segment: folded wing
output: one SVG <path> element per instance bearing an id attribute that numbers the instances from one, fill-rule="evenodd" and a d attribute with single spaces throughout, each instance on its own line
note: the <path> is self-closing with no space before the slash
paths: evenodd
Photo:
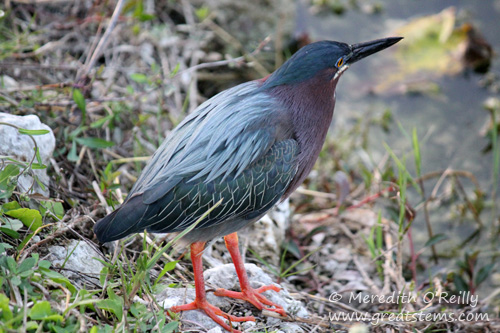
<path id="1" fill-rule="evenodd" d="M 256 92 L 256 82 L 249 82 L 225 91 L 204 103 L 178 126 L 160 147 L 142 173 L 125 202 L 120 208 L 97 223 L 94 229 L 100 241 L 116 240 L 132 233 L 147 230 L 153 232 L 172 232 L 184 230 L 219 200 L 224 200 L 197 228 L 203 228 L 216 225 L 230 219 L 252 219 L 261 215 L 271 208 L 280 198 L 295 175 L 298 146 L 292 135 L 283 130 L 286 118 L 280 117 L 279 108 L 269 96 Z"/>

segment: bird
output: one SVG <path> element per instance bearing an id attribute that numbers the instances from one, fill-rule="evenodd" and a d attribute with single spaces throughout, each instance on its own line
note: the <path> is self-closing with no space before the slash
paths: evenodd
<path id="1" fill-rule="evenodd" d="M 101 243 L 118 240 L 129 235 L 146 231 L 153 233 L 178 233 L 188 228 L 212 208 L 209 214 L 181 239 L 184 245 L 190 247 L 195 283 L 195 301 L 169 309 L 173 312 L 202 310 L 218 324 L 228 331 L 239 332 L 225 322 L 223 318 L 236 322 L 255 320 L 253 316 L 239 317 L 227 314 L 207 301 L 203 275 L 202 254 L 207 242 L 222 236 L 233 261 L 240 284 L 241 292 L 217 289 L 214 295 L 246 300 L 260 310 L 265 309 L 286 316 L 285 310 L 261 294 L 268 290 L 281 291 L 275 284 L 255 289 L 251 287 L 239 249 L 237 231 L 261 218 L 276 204 L 289 197 L 305 179 L 313 167 L 323 145 L 333 116 L 336 98 L 335 90 L 341 76 L 353 63 L 398 43 L 403 37 L 390 37 L 352 45 L 335 41 L 318 41 L 302 47 L 273 73 L 263 78 L 243 83 L 223 91 L 202 103 L 168 135 L 147 164 L 121 206 L 95 224 L 94 232 Z"/>

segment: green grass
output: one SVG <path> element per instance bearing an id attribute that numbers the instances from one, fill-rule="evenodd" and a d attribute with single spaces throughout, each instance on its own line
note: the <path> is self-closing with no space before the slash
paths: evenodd
<path id="1" fill-rule="evenodd" d="M 280 259 L 280 264 L 278 268 L 274 267 L 264 259 L 255 251 L 249 249 L 253 256 L 259 260 L 263 265 L 265 265 L 272 274 L 277 277 L 278 284 L 282 280 L 294 275 L 302 274 L 311 270 L 315 267 L 313 266 L 302 269 L 296 270 L 295 268 L 305 261 L 310 257 L 322 248 L 318 248 L 310 252 L 296 260 L 291 263 L 287 258 L 287 254 L 290 248 L 294 246 L 292 242 L 282 245 L 283 250 Z M 296 257 L 301 255 L 296 251 L 292 251 L 296 253 Z"/>

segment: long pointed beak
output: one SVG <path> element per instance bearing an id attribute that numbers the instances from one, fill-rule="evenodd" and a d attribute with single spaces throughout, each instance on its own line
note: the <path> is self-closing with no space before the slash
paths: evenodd
<path id="1" fill-rule="evenodd" d="M 375 40 L 367 42 L 355 44 L 351 45 L 352 54 L 350 58 L 346 61 L 349 65 L 362 59 L 366 57 L 389 47 L 393 45 L 403 39 L 403 37 L 390 37 L 388 38 Z"/>

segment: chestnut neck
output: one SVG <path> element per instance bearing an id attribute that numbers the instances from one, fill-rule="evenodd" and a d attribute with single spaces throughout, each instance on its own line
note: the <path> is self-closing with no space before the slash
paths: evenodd
<path id="1" fill-rule="evenodd" d="M 289 116 L 292 127 L 293 136 L 298 143 L 299 147 L 299 154 L 297 159 L 298 167 L 297 173 L 286 192 L 284 198 L 288 197 L 305 179 L 313 167 L 318 157 L 324 143 L 333 115 L 335 103 L 335 90 L 338 80 L 332 80 L 333 75 L 333 71 L 329 70 L 325 70 L 312 78 L 298 83 L 277 86 L 272 89 L 271 94 L 281 102 Z"/>

